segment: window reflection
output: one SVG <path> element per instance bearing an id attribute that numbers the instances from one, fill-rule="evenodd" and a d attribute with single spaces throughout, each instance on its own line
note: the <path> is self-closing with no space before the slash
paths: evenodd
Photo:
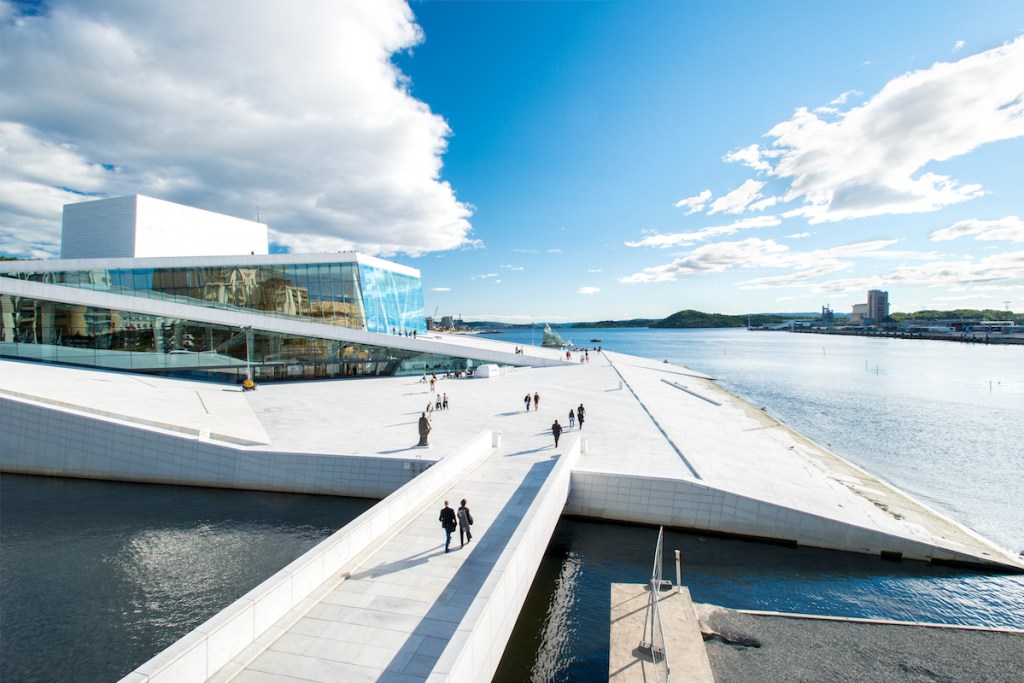
<path id="1" fill-rule="evenodd" d="M 165 374 L 183 373 L 239 382 L 247 370 L 246 331 L 228 326 L 0 294 L 0 356 Z M 248 361 L 257 380 L 404 375 L 471 371 L 479 361 L 348 342 L 255 331 Z M 347 286 L 359 286 L 355 278 L 331 278 L 331 282 L 341 282 L 345 297 L 355 291 Z M 183 289 L 209 284 L 209 278 L 191 282 L 181 279 Z M 384 297 L 379 297 L 380 310 L 389 315 L 400 308 L 390 308 Z M 335 301 L 332 306 L 352 306 L 348 302 Z M 288 275 L 274 281 L 287 281 Z"/>

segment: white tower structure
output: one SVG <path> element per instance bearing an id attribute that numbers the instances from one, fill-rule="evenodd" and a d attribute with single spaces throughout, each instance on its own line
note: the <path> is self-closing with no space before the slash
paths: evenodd
<path id="1" fill-rule="evenodd" d="M 65 205 L 63 209 L 61 259 L 95 258 L 265 255 L 269 253 L 268 227 L 264 224 L 140 195 L 132 195 Z"/>

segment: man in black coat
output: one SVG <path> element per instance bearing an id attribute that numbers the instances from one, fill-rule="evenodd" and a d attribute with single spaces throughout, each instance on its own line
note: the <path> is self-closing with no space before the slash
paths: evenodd
<path id="1" fill-rule="evenodd" d="M 449 552 L 449 548 L 452 534 L 457 528 L 456 514 L 454 510 L 450 508 L 447 500 L 444 500 L 444 506 L 440 513 L 439 519 L 446 534 L 445 549 L 445 553 Z"/>

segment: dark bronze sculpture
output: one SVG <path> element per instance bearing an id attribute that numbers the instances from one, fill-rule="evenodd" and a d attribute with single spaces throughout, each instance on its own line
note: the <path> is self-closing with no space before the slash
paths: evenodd
<path id="1" fill-rule="evenodd" d="M 428 442 L 428 435 L 431 430 L 431 425 L 424 412 L 422 413 L 418 425 L 420 440 L 418 446 L 424 447 L 429 445 Z"/>

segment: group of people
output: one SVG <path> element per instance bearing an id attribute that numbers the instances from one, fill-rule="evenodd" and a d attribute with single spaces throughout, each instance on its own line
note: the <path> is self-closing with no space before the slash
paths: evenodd
<path id="1" fill-rule="evenodd" d="M 473 518 L 467 505 L 467 500 L 463 498 L 457 511 L 449 507 L 449 501 L 445 500 L 439 516 L 439 520 L 445 532 L 445 553 L 449 552 L 452 535 L 458 527 L 460 540 L 460 548 L 473 539 L 470 528 L 473 523 Z"/>
<path id="2" fill-rule="evenodd" d="M 436 401 L 432 404 L 428 401 L 427 408 L 428 413 L 431 409 L 438 410 L 448 410 L 448 398 L 446 393 L 441 393 L 439 392 L 436 397 Z"/>
<path id="3" fill-rule="evenodd" d="M 568 416 L 569 429 L 572 429 L 577 421 L 581 430 L 585 420 L 586 410 L 582 403 L 575 410 L 570 409 Z M 551 427 L 551 431 L 554 438 L 554 444 L 557 449 L 559 441 L 562 432 L 564 431 L 562 426 L 556 418 Z"/>
<path id="4" fill-rule="evenodd" d="M 399 331 L 397 328 L 393 327 L 391 332 L 395 335 L 403 335 L 401 336 L 416 338 L 417 336 L 417 330 L 407 331 Z"/>

